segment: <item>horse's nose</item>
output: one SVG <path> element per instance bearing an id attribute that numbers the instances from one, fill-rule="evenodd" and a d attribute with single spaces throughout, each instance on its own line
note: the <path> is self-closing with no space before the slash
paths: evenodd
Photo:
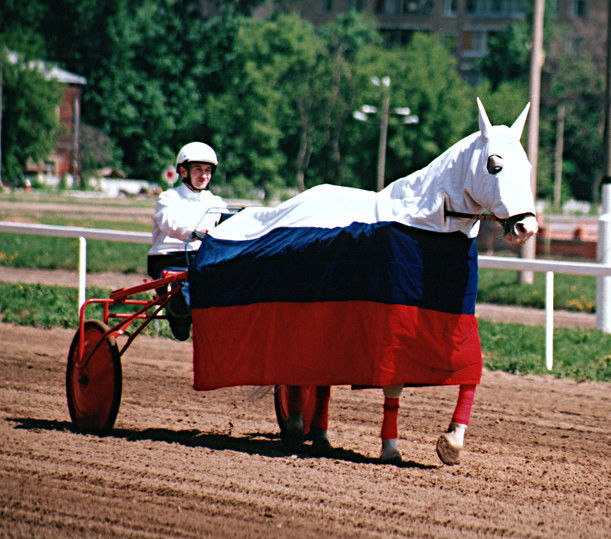
<path id="1" fill-rule="evenodd" d="M 509 235 L 507 235 L 507 239 L 512 242 L 518 244 L 522 244 L 534 235 L 538 229 L 538 225 L 535 217 L 531 216 L 528 216 L 515 224 Z"/>

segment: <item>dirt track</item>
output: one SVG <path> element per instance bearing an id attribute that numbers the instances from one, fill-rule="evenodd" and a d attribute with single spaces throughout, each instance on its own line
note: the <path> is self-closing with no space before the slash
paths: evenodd
<path id="1" fill-rule="evenodd" d="M 607 537 L 611 524 L 610 385 L 485 372 L 478 395 L 460 466 L 443 467 L 435 455 L 434 442 L 449 420 L 457 388 L 421 388 L 404 392 L 400 417 L 400 446 L 407 461 L 401 466 L 377 464 L 382 397 L 378 390 L 352 391 L 346 387 L 333 388 L 330 438 L 337 450 L 331 458 L 314 458 L 306 452 L 286 456 L 279 441 L 271 394 L 249 400 L 251 388 L 230 388 L 202 394 L 191 390 L 191 344 L 139 337 L 123 359 L 124 389 L 118 418 L 111 436 L 102 438 L 73 432 L 65 402 L 64 369 L 72 331 L 45 330 L 0 324 L 0 536 L 243 537 L 471 537 L 494 536 L 543 537 Z"/>

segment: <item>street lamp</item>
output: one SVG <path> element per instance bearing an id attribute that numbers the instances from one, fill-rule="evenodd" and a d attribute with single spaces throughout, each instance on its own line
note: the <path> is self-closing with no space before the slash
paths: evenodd
<path id="1" fill-rule="evenodd" d="M 382 88 L 383 92 L 380 129 L 379 145 L 377 179 L 377 190 L 380 191 L 384 188 L 384 179 L 387 139 L 388 121 L 390 112 L 390 87 L 391 81 L 390 77 L 386 76 L 381 79 L 374 76 L 370 80 L 374 85 Z M 407 124 L 415 124 L 419 122 L 419 118 L 415 115 L 411 115 L 411 111 L 408 107 L 394 108 L 392 113 L 403 117 L 402 123 Z M 353 116 L 356 120 L 363 121 L 368 121 L 368 115 L 375 115 L 379 113 L 377 107 L 369 105 L 363 105 L 359 111 L 354 111 Z"/>

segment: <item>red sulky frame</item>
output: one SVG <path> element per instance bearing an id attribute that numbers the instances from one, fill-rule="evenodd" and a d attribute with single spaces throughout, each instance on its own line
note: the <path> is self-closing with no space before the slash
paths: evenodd
<path id="1" fill-rule="evenodd" d="M 179 293 L 182 283 L 188 278 L 188 270 L 182 271 L 166 271 L 161 279 L 146 282 L 132 287 L 113 291 L 108 298 L 96 298 L 86 301 L 81 307 L 79 315 L 79 328 L 73 339 L 68 358 L 66 377 L 66 389 L 69 412 L 74 425 L 82 432 L 105 435 L 112 429 L 120 405 L 122 386 L 121 357 L 139 333 L 154 319 L 166 319 L 166 316 L 160 313 L 173 295 Z M 95 320 L 85 321 L 86 308 L 92 304 L 103 304 L 103 321 Z M 136 295 L 153 289 L 164 290 L 151 300 L 131 299 Z M 141 307 L 133 312 L 110 313 L 110 307 L 114 305 L 128 305 Z M 119 350 L 115 339 L 122 335 L 127 335 L 127 340 Z M 112 327 L 107 326 L 111 318 L 121 320 Z M 131 333 L 128 328 L 135 323 L 139 323 Z"/>

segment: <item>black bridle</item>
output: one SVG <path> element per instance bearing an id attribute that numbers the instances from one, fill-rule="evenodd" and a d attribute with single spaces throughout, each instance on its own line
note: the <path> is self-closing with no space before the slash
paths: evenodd
<path id="1" fill-rule="evenodd" d="M 444 211 L 445 217 L 452 217 L 482 221 L 494 221 L 499 222 L 503 227 L 505 235 L 506 234 L 510 233 L 515 225 L 517 223 L 527 216 L 535 216 L 531 212 L 516 215 L 503 220 L 491 214 L 476 214 L 457 212 L 449 210 L 445 206 Z"/>

